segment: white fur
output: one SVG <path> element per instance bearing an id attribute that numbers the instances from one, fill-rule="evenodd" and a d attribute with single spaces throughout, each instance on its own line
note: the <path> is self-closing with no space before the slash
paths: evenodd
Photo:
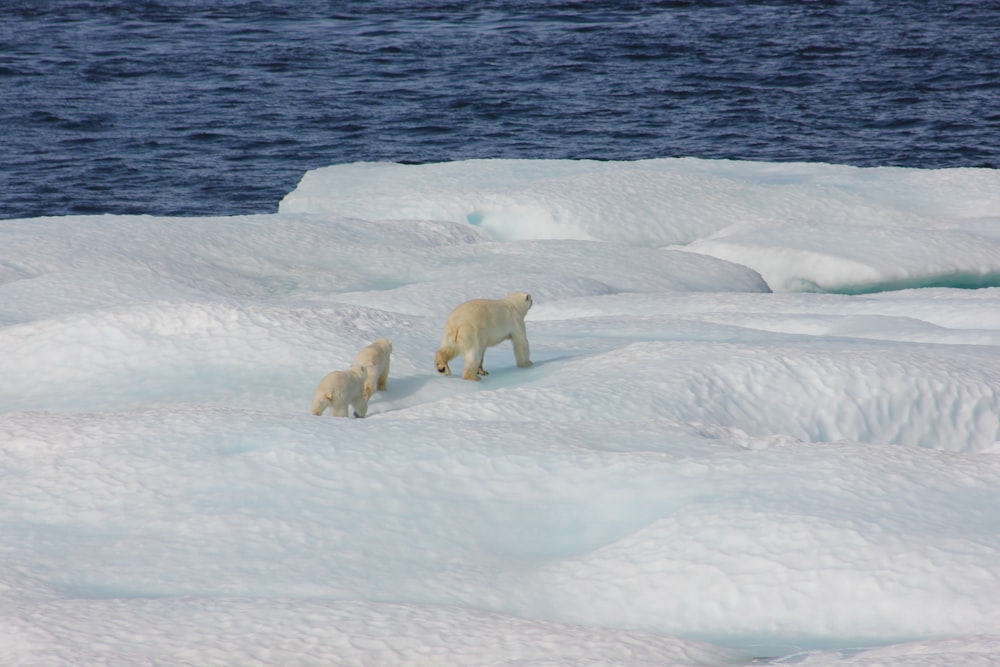
<path id="1" fill-rule="evenodd" d="M 355 358 L 354 364 L 365 368 L 367 372 L 367 379 L 365 383 L 365 398 L 369 400 L 376 389 L 382 391 L 386 389 L 388 376 L 390 368 L 390 358 L 392 350 L 392 341 L 385 338 L 379 338 L 361 350 Z"/>
<path id="2" fill-rule="evenodd" d="M 312 414 L 321 416 L 328 406 L 331 411 L 331 415 L 337 417 L 348 417 L 348 405 L 353 405 L 355 417 L 364 418 L 367 412 L 368 402 L 365 393 L 365 384 L 368 376 L 366 368 L 355 365 L 344 371 L 334 371 L 326 375 L 319 384 L 314 394 L 312 406 Z"/>
<path id="3" fill-rule="evenodd" d="M 532 304 L 532 296 L 525 292 L 512 292 L 502 299 L 474 299 L 461 304 L 453 310 L 446 320 L 441 344 L 435 358 L 436 368 L 440 374 L 450 375 L 451 371 L 448 362 L 461 354 L 464 360 L 462 379 L 476 381 L 488 374 L 483 368 L 483 359 L 486 349 L 508 340 L 512 341 L 517 367 L 531 367 L 524 319 Z"/>

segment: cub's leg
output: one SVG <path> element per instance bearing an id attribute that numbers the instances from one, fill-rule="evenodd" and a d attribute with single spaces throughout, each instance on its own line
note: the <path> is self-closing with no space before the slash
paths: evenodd
<path id="1" fill-rule="evenodd" d="M 348 402 L 339 396 L 330 398 L 331 404 L 331 416 L 336 417 L 348 417 Z"/>

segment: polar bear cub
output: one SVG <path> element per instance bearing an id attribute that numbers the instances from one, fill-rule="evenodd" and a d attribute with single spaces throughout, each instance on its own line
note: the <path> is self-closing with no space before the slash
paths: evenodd
<path id="1" fill-rule="evenodd" d="M 462 303 L 451 312 L 446 321 L 441 344 L 435 356 L 436 371 L 444 375 L 451 375 L 449 362 L 461 353 L 464 363 L 462 379 L 476 381 L 489 373 L 483 368 L 483 360 L 486 349 L 508 340 L 512 341 L 517 366 L 522 368 L 531 366 L 524 319 L 532 304 L 532 296 L 525 291 L 510 292 L 504 299 L 475 299 Z"/>
<path id="2" fill-rule="evenodd" d="M 370 399 L 375 390 L 386 391 L 388 375 L 390 368 L 390 358 L 392 351 L 392 340 L 385 338 L 378 338 L 372 343 L 359 351 L 354 360 L 355 365 L 364 367 L 367 372 L 367 378 L 364 390 L 366 399 Z"/>
<path id="3" fill-rule="evenodd" d="M 326 375 L 321 381 L 315 391 L 312 406 L 312 414 L 321 416 L 328 406 L 331 411 L 331 415 L 337 417 L 348 417 L 348 405 L 353 405 L 355 417 L 362 418 L 367 414 L 368 403 L 365 391 L 365 385 L 368 378 L 368 371 L 362 366 L 354 365 L 343 371 L 334 371 Z"/>

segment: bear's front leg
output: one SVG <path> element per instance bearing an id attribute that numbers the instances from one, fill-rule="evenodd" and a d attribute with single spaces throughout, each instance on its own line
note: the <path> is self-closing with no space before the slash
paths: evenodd
<path id="1" fill-rule="evenodd" d="M 530 354 L 528 341 L 525 332 L 517 332 L 510 337 L 513 345 L 516 362 L 518 367 L 523 368 L 529 367 L 534 364 L 530 359 Z"/>

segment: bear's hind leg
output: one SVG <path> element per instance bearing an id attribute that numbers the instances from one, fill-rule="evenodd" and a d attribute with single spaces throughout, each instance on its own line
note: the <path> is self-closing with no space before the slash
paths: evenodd
<path id="1" fill-rule="evenodd" d="M 457 354 L 457 350 L 453 344 L 447 343 L 443 343 L 435 355 L 435 366 L 437 371 L 443 375 L 451 375 L 451 371 L 449 363 Z"/>
<path id="2" fill-rule="evenodd" d="M 485 347 L 478 346 L 474 346 L 464 351 L 464 358 L 463 379 L 467 380 L 476 381 L 480 381 L 480 370 L 482 370 L 483 359 L 485 352 Z"/>

